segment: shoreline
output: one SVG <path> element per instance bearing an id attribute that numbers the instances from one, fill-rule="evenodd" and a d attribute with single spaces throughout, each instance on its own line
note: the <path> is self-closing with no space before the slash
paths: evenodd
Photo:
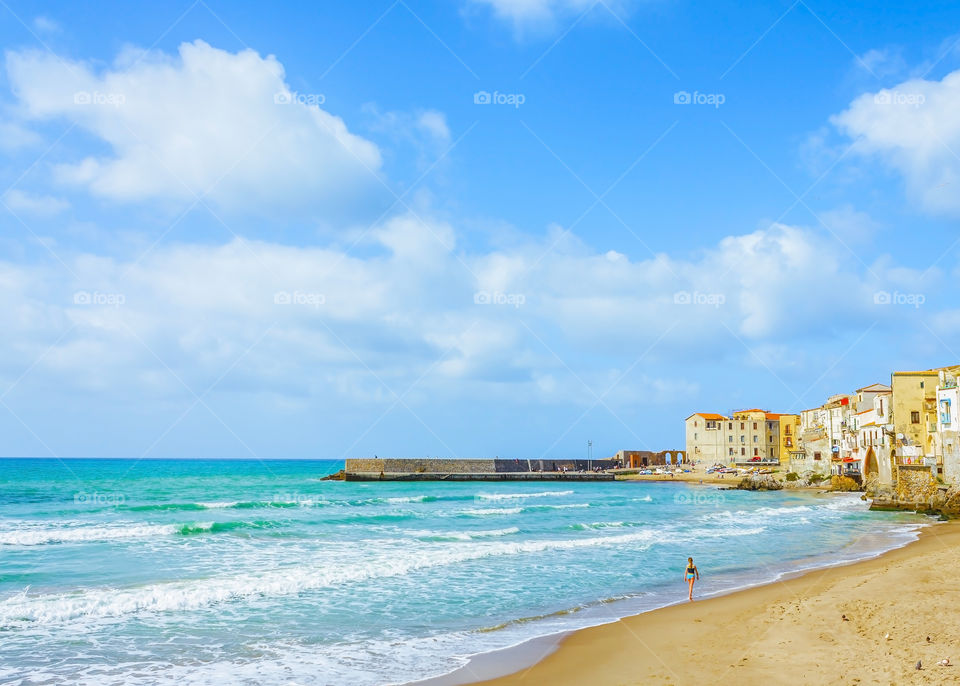
<path id="1" fill-rule="evenodd" d="M 658 603 L 650 607 L 609 612 L 602 620 L 589 625 L 531 637 L 512 645 L 468 656 L 465 664 L 449 672 L 410 682 L 406 686 L 460 686 L 468 684 L 491 684 L 506 686 L 510 684 L 550 682 L 555 683 L 608 683 L 596 681 L 591 667 L 585 669 L 581 679 L 572 678 L 565 681 L 556 674 L 542 675 L 536 681 L 523 681 L 521 676 L 540 669 L 541 665 L 555 654 L 568 652 L 568 641 L 577 642 L 582 634 L 598 631 L 605 634 L 604 629 L 623 623 L 631 624 L 656 613 L 665 613 L 687 606 L 685 586 L 679 593 L 683 598 Z M 772 586 L 837 569 L 853 569 L 917 545 L 932 528 L 940 526 L 940 521 L 907 526 L 901 535 L 910 536 L 909 540 L 902 540 L 890 530 L 887 545 L 879 549 L 868 548 L 863 550 L 852 559 L 834 556 L 841 554 L 842 549 L 835 552 L 833 557 L 811 556 L 811 566 L 777 571 L 774 577 L 759 582 L 725 587 L 701 597 L 695 605 L 716 600 L 744 596 Z M 597 652 L 601 659 L 609 658 L 609 650 L 605 647 Z M 634 682 L 619 679 L 608 682 L 617 685 Z M 956 523 L 956 531 L 960 543 L 960 523 Z M 832 492 L 826 491 L 821 495 L 829 497 Z M 629 657 L 631 664 L 635 657 L 632 653 Z M 808 492 L 814 489 L 797 489 Z M 686 482 L 687 486 L 697 485 Z M 601 643 L 608 644 L 605 638 Z M 675 480 L 682 483 L 687 480 Z"/>
<path id="2" fill-rule="evenodd" d="M 777 580 L 696 600 L 692 604 L 685 600 L 595 626 L 541 637 L 498 651 L 472 656 L 466 666 L 440 677 L 419 682 L 425 686 L 450 686 L 469 683 L 491 686 L 516 686 L 533 683 L 610 685 L 660 683 L 796 684 L 798 675 L 803 675 L 803 683 L 955 683 L 960 677 L 960 667 L 941 667 L 935 663 L 946 657 L 960 664 L 960 617 L 950 609 L 960 597 L 950 577 L 960 562 L 960 522 L 946 522 L 920 526 L 916 539 L 871 557 L 787 574 Z M 492 663 L 499 658 L 508 658 L 498 671 Z M 915 670 L 916 660 L 922 661 L 923 669 Z"/>

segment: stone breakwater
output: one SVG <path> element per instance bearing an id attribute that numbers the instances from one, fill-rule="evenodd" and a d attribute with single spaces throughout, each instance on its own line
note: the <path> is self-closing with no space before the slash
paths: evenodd
<path id="1" fill-rule="evenodd" d="M 612 460 L 553 460 L 499 459 L 386 458 L 346 459 L 343 478 L 349 481 L 390 480 L 474 480 L 491 481 L 514 480 L 552 480 L 611 481 L 615 479 L 613 474 L 592 471 L 594 467 L 609 469 L 614 466 Z M 568 471 L 559 471 L 561 467 Z"/>

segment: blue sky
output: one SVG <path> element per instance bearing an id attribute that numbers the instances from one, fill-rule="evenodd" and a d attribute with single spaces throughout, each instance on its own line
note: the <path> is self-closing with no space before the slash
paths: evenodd
<path id="1" fill-rule="evenodd" d="M 0 3 L 0 284 L 0 455 L 176 457 L 577 456 L 592 439 L 595 453 L 682 447 L 682 419 L 695 411 L 757 406 L 789 412 L 817 405 L 829 394 L 888 379 L 891 370 L 954 364 L 960 356 L 957 223 L 960 201 L 960 6 L 936 1 L 905 7 L 860 3 L 777 2 L 755 7 L 633 0 L 472 0 L 284 4 L 196 2 L 133 5 L 15 2 Z"/>

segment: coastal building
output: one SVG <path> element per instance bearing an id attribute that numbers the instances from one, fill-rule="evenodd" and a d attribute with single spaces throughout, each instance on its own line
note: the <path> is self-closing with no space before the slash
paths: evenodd
<path id="1" fill-rule="evenodd" d="M 714 413 L 694 413 L 685 420 L 685 441 L 687 457 L 692 460 L 711 464 L 729 461 L 727 454 L 728 448 L 724 426 L 729 421 L 727 417 Z"/>
<path id="2" fill-rule="evenodd" d="M 939 382 L 939 369 L 923 371 L 898 371 L 892 373 L 891 380 L 895 442 L 894 450 L 896 466 L 922 464 L 942 466 L 942 455 L 937 455 L 937 386 Z"/>
<path id="3" fill-rule="evenodd" d="M 788 467 L 791 460 L 792 453 L 800 450 L 801 419 L 799 414 L 780 414 L 778 419 L 779 433 L 779 437 L 778 458 L 781 466 Z"/>
<path id="4" fill-rule="evenodd" d="M 782 415 L 759 409 L 746 409 L 732 412 L 729 416 L 716 413 L 694 413 L 685 420 L 686 450 L 689 459 L 711 464 L 722 463 L 780 462 L 782 445 L 780 417 L 796 417 L 796 415 Z M 790 442 L 795 441 L 796 427 L 791 427 L 790 432 Z"/>
<path id="5" fill-rule="evenodd" d="M 881 479 L 881 466 L 883 470 L 882 475 L 889 477 L 890 465 L 892 425 L 890 426 L 892 393 L 890 387 L 882 384 L 873 385 L 857 391 L 858 399 L 855 412 L 850 419 L 850 428 L 855 436 L 855 446 L 845 465 L 849 465 L 849 471 L 857 472 L 854 477 Z"/>
<path id="6" fill-rule="evenodd" d="M 958 376 L 960 376 L 960 366 L 940 369 L 938 373 L 937 398 L 937 415 L 939 442 L 941 446 L 943 470 L 942 477 L 947 484 L 960 484 L 960 417 L 960 389 L 958 389 Z"/>

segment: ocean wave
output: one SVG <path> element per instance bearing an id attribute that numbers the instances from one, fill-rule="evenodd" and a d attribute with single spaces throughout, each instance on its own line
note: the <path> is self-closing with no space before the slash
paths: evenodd
<path id="1" fill-rule="evenodd" d="M 521 493 L 502 493 L 486 494 L 482 493 L 475 496 L 479 500 L 490 500 L 494 501 L 501 500 L 546 497 L 559 497 L 574 494 L 573 490 L 566 490 L 564 491 L 552 491 Z"/>
<path id="2" fill-rule="evenodd" d="M 623 546 L 634 544 L 643 550 L 663 538 L 653 529 L 624 534 L 576 539 L 555 539 L 511 542 L 478 542 L 468 547 L 403 550 L 400 555 L 381 556 L 361 565 L 353 564 L 329 565 L 321 559 L 299 566 L 276 569 L 271 572 L 149 584 L 140 587 L 87 589 L 67 594 L 31 594 L 26 590 L 0 602 L 0 627 L 10 628 L 27 625 L 59 623 L 76 620 L 115 618 L 146 612 L 176 612 L 193 611 L 212 605 L 255 597 L 287 596 L 374 579 L 401 576 L 424 570 L 488 558 L 616 545 Z M 761 532 L 761 528 L 686 534 L 674 537 L 671 542 L 721 536 L 726 537 L 752 535 Z"/>
<path id="3" fill-rule="evenodd" d="M 615 521 L 613 522 L 604 522 L 582 523 L 574 524 L 569 527 L 574 530 L 593 530 L 611 528 L 617 528 L 643 526 L 643 524 L 636 522 Z"/>
<path id="4" fill-rule="evenodd" d="M 334 504 L 329 501 L 304 498 L 303 499 L 287 500 L 230 501 L 222 501 L 183 503 L 163 503 L 136 505 L 122 505 L 116 509 L 134 512 L 200 511 L 223 509 L 256 509 L 310 507 Z"/>
<path id="5" fill-rule="evenodd" d="M 114 540 L 134 538 L 146 538 L 176 533 L 177 525 L 116 525 L 112 526 L 38 527 L 31 526 L 19 529 L 0 532 L 0 545 L 34 546 L 55 543 L 86 542 Z"/>
<path id="6" fill-rule="evenodd" d="M 147 538 L 154 538 L 158 536 L 180 535 L 187 536 L 208 533 L 219 533 L 248 528 L 271 528 L 278 524 L 265 521 L 234 521 L 232 522 L 199 522 L 180 524 L 144 524 L 120 523 L 103 526 L 66 526 L 52 527 L 30 523 L 17 529 L 0 531 L 0 545 L 33 546 L 64 543 L 75 543 Z"/>
<path id="7" fill-rule="evenodd" d="M 520 529 L 517 527 L 510 527 L 502 529 L 470 531 L 454 531 L 408 530 L 403 531 L 403 533 L 418 539 L 426 541 L 468 541 L 486 538 L 506 536 L 519 533 Z"/>
<path id="8" fill-rule="evenodd" d="M 491 508 L 469 509 L 462 510 L 461 514 L 469 516 L 479 516 L 502 515 L 518 514 L 524 511 L 524 508 L 520 507 L 516 507 L 512 508 Z"/>

